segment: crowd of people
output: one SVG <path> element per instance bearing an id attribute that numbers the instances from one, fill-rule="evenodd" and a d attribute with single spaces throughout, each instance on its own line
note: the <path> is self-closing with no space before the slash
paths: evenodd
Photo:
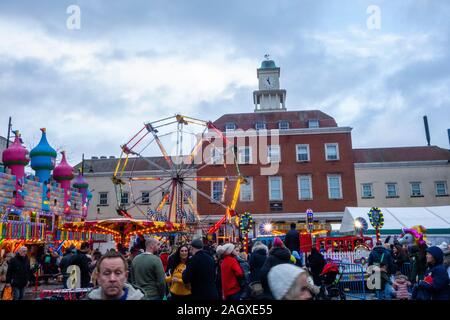
<path id="1" fill-rule="evenodd" d="M 58 276 L 66 289 L 71 276 L 68 271 L 70 266 L 77 266 L 79 274 L 79 287 L 92 289 L 86 299 L 99 300 L 115 299 L 128 300 L 172 300 L 176 301 L 197 300 L 307 300 L 317 298 L 323 287 L 323 275 L 327 262 L 323 255 L 314 248 L 303 258 L 300 249 L 298 232 L 294 223 L 283 241 L 279 238 L 275 238 L 270 248 L 260 241 L 253 242 L 247 255 L 240 243 L 225 243 L 220 245 L 198 238 L 171 246 L 154 238 L 149 238 L 130 250 L 109 250 L 104 254 L 97 250 L 91 251 L 89 243 L 82 243 L 79 249 L 70 246 L 61 257 L 53 251 L 46 252 L 40 260 L 44 274 L 44 281 L 48 281 L 47 276 Z M 448 300 L 450 296 L 449 278 L 450 270 L 450 254 L 448 245 L 419 248 L 404 248 L 399 244 L 377 243 L 370 254 L 368 264 L 376 266 L 381 276 L 381 286 L 376 292 L 378 299 Z M 9 254 L 0 261 L 0 281 L 12 287 L 14 299 L 18 300 L 23 299 L 24 290 L 28 284 L 32 283 L 33 265 L 27 256 L 27 247 L 21 247 L 15 256 Z M 414 267 L 406 273 L 404 266 L 408 263 Z"/>
<path id="2" fill-rule="evenodd" d="M 433 246 L 429 247 L 425 244 L 412 246 L 403 246 L 395 240 L 391 245 L 388 237 L 384 244 L 378 241 L 369 256 L 368 264 L 376 266 L 381 278 L 380 284 L 380 288 L 376 290 L 376 295 L 378 299 L 382 299 L 389 300 L 393 298 L 399 299 L 428 300 L 450 300 L 450 248 L 445 242 L 438 246 Z"/>

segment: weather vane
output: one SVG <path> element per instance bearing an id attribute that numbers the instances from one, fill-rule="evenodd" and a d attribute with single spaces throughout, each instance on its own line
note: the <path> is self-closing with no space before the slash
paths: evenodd
<path id="1" fill-rule="evenodd" d="M 270 55 L 269 54 L 266 54 L 263 56 L 267 59 L 265 60 L 269 60 Z"/>

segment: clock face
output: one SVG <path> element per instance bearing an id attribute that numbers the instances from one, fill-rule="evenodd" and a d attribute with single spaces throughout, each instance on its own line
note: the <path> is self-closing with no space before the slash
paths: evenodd
<path id="1" fill-rule="evenodd" d="M 270 76 L 265 76 L 263 79 L 263 84 L 264 88 L 269 89 L 274 89 L 276 86 L 276 81 L 274 77 Z"/>

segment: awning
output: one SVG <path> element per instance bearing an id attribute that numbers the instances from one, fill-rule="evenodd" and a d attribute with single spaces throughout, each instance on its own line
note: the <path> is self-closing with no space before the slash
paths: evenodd
<path id="1" fill-rule="evenodd" d="M 437 206 L 435 207 L 381 207 L 380 209 L 384 217 L 384 225 L 380 232 L 383 234 L 400 234 L 403 228 L 409 228 L 415 225 L 421 225 L 427 228 L 427 234 L 450 234 L 450 206 Z M 340 232 L 345 233 L 354 232 L 354 218 L 361 217 L 367 221 L 369 226 L 367 234 L 373 234 L 376 230 L 371 226 L 368 214 L 371 208 L 369 207 L 346 207 L 342 221 Z"/>

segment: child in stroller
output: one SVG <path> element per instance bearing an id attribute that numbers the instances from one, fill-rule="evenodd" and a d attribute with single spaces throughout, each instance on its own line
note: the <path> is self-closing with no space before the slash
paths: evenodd
<path id="1" fill-rule="evenodd" d="M 339 286 L 339 282 L 342 276 L 339 271 L 339 266 L 331 260 L 329 260 L 323 269 L 321 275 L 320 273 L 320 278 L 321 282 L 320 291 L 316 298 L 319 300 L 330 300 L 334 298 L 337 298 L 341 300 L 346 300 L 346 296 Z"/>

